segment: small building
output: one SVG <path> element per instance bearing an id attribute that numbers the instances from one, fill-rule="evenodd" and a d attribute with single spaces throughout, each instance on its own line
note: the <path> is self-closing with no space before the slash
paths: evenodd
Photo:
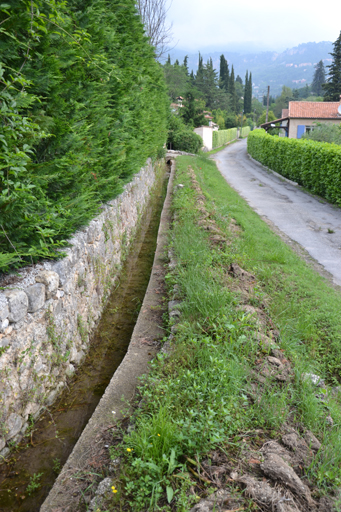
<path id="1" fill-rule="evenodd" d="M 261 128 L 268 130 L 274 127 L 282 129 L 287 137 L 292 138 L 301 138 L 304 133 L 314 128 L 315 124 L 318 122 L 329 122 L 337 124 L 341 124 L 341 102 L 320 102 L 298 101 L 289 101 L 289 109 L 282 109 L 282 117 L 273 121 L 261 124 Z"/>

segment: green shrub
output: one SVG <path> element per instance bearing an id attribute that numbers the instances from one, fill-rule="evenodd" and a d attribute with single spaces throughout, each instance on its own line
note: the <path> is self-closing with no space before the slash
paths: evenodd
<path id="1" fill-rule="evenodd" d="M 170 115 L 167 144 L 171 149 L 193 153 L 197 153 L 202 146 L 203 142 L 201 137 L 194 132 L 192 128 L 186 126 L 180 117 L 176 115 Z"/>
<path id="2" fill-rule="evenodd" d="M 213 148 L 216 148 L 221 146 L 237 138 L 237 128 L 229 128 L 231 129 L 214 131 L 213 134 Z"/>
<path id="3" fill-rule="evenodd" d="M 155 158 L 164 144 L 166 137 L 168 103 L 162 71 L 144 34 L 144 29 L 137 14 L 134 0 L 70 0 L 67 4 L 60 0 L 13 0 L 0 6 L 1 39 L 0 146 L 0 269 L 5 270 L 12 266 L 19 266 L 43 258 L 54 258 L 59 255 L 57 248 L 67 244 L 66 240 L 79 228 L 97 214 L 100 204 L 115 197 L 149 157 Z"/>
<path id="4" fill-rule="evenodd" d="M 251 132 L 248 137 L 247 145 L 249 154 L 254 158 L 271 169 L 296 182 L 314 193 L 327 199 L 329 201 L 341 205 L 341 147 L 332 144 L 301 139 L 292 139 L 269 135 L 262 128 Z"/>
<path id="5" fill-rule="evenodd" d="M 244 126 L 243 128 L 242 126 L 241 133 L 241 137 L 247 137 L 250 132 L 250 126 Z"/>
<path id="6" fill-rule="evenodd" d="M 326 142 L 341 145 L 341 124 L 337 125 L 332 123 L 316 123 L 316 127 L 312 130 L 306 133 L 301 137 L 304 139 L 317 141 L 322 142 Z"/>

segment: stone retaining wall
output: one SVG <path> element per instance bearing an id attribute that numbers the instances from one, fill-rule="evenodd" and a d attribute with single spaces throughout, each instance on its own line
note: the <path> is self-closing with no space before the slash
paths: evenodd
<path id="1" fill-rule="evenodd" d="M 100 316 L 107 298 L 112 288 L 144 207 L 148 200 L 160 166 L 154 167 L 149 160 L 146 165 L 125 188 L 122 194 L 102 207 L 102 213 L 90 222 L 89 226 L 78 232 L 70 241 L 70 248 L 65 249 L 66 257 L 56 262 L 46 262 L 21 270 L 16 283 L 0 291 L 0 457 L 8 454 L 10 445 L 19 441 L 24 434 L 31 419 L 36 419 L 46 407 L 52 404 L 86 353 L 89 345 L 90 335 Z"/>

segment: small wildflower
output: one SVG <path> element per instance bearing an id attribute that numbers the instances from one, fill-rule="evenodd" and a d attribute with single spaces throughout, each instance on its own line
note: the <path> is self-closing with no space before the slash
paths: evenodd
<path id="1" fill-rule="evenodd" d="M 115 486 L 110 487 L 112 488 L 112 492 L 115 493 L 117 493 L 118 492 L 116 488 L 115 487 Z"/>
<path id="2" fill-rule="evenodd" d="M 127 448 L 127 452 L 131 452 L 133 450 L 131 448 Z"/>
<path id="3" fill-rule="evenodd" d="M 160 437 L 160 434 L 158 434 L 156 435 Z"/>

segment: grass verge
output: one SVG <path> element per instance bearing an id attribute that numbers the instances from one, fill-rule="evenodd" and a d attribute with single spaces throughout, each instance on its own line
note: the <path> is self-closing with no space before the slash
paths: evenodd
<path id="1" fill-rule="evenodd" d="M 114 473 L 113 493 L 106 510 L 161 511 L 188 511 L 202 498 L 215 494 L 218 489 L 228 489 L 228 508 L 235 510 L 272 510 L 265 504 L 261 505 L 246 483 L 245 477 L 262 481 L 266 472 L 265 446 L 274 441 L 290 448 L 290 436 L 296 436 L 305 447 L 305 455 L 299 458 L 299 449 L 290 451 L 290 465 L 303 483 L 301 495 L 273 475 L 272 479 L 299 510 L 338 510 L 337 497 L 328 498 L 341 483 L 341 445 L 339 393 L 323 383 L 318 388 L 307 374 L 316 373 L 333 385 L 340 379 L 340 346 L 341 320 L 338 314 L 341 304 L 340 295 L 288 248 L 226 183 L 217 170 L 214 163 L 205 157 L 178 157 L 176 183 L 185 185 L 174 190 L 174 220 L 170 244 L 177 263 L 167 276 L 171 298 L 176 300 L 170 313 L 169 324 L 172 329 L 171 351 L 162 353 L 153 361 L 151 371 L 140 389 L 139 402 L 128 431 L 115 431 L 111 453 L 114 460 L 120 459 L 119 469 Z M 312 448 L 313 433 L 322 443 L 322 447 Z"/>

